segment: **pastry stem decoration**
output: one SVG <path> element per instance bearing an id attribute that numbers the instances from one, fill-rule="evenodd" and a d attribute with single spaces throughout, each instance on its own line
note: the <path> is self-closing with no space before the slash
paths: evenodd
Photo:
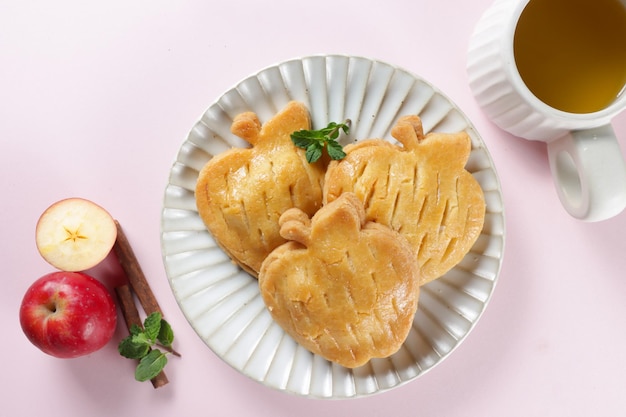
<path id="1" fill-rule="evenodd" d="M 268 311 L 276 323 L 302 347 L 328 360 L 348 368 L 361 366 L 373 358 L 386 358 L 399 350 L 409 334 L 418 305 L 420 286 L 440 277 L 460 262 L 471 249 L 481 233 L 485 216 L 485 200 L 480 184 L 465 167 L 473 146 L 467 132 L 424 134 L 421 119 L 416 115 L 402 116 L 390 132 L 396 143 L 380 138 L 371 138 L 341 147 L 339 137 L 350 132 L 350 119 L 340 123 L 332 122 L 322 129 L 311 130 L 309 113 L 302 103 L 290 102 L 284 109 L 262 125 L 255 113 L 247 112 L 235 117 L 230 131 L 248 142 L 252 147 L 227 151 L 210 159 L 199 174 L 196 189 L 197 211 L 216 241 L 233 260 L 258 280 L 260 292 Z"/>

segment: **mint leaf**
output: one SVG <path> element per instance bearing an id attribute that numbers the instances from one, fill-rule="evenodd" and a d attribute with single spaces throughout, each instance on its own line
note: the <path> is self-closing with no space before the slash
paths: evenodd
<path id="1" fill-rule="evenodd" d="M 327 151 L 332 160 L 338 160 L 343 159 L 346 155 L 346 154 L 343 150 L 341 145 L 335 141 L 333 139 L 332 141 L 328 141 L 326 145 L 327 147 Z"/>
<path id="2" fill-rule="evenodd" d="M 306 150 L 305 155 L 308 163 L 316 162 L 321 156 L 325 147 L 329 155 L 333 159 L 343 159 L 346 155 L 343 151 L 342 147 L 337 141 L 342 130 L 345 134 L 349 134 L 351 121 L 348 119 L 341 123 L 331 122 L 324 128 L 316 130 L 302 130 L 296 131 L 291 134 L 291 139 L 295 146 Z"/>
<path id="3" fill-rule="evenodd" d="M 323 146 L 321 142 L 313 142 L 307 147 L 306 151 L 306 155 L 307 162 L 311 163 L 315 162 L 321 157 L 322 153 Z"/>
<path id="4" fill-rule="evenodd" d="M 139 326 L 137 324 L 133 324 L 129 330 L 129 331 L 131 335 L 135 335 L 139 334 L 143 332 L 143 329 Z"/>
<path id="5" fill-rule="evenodd" d="M 325 130 L 326 131 L 326 135 L 331 139 L 337 139 L 339 135 L 341 129 L 337 128 L 338 124 L 334 122 L 331 122 Z"/>
<path id="6" fill-rule="evenodd" d="M 133 335 L 127 337 L 120 342 L 118 346 L 118 350 L 121 355 L 127 358 L 132 359 L 139 359 L 147 355 L 150 350 L 150 344 L 146 343 L 138 342 Z"/>
<path id="7" fill-rule="evenodd" d="M 144 331 L 147 337 L 152 341 L 156 341 L 158 335 L 160 330 L 162 317 L 161 313 L 155 312 L 146 317 L 144 321 Z"/>
<path id="8" fill-rule="evenodd" d="M 165 347 L 170 347 L 174 339 L 174 334 L 172 329 L 169 323 L 163 319 L 162 319 L 159 333 L 156 339 Z"/>
<path id="9" fill-rule="evenodd" d="M 312 140 L 308 137 L 306 135 L 306 131 L 296 131 L 298 132 L 294 132 L 291 136 L 292 140 L 295 146 L 305 149 L 311 144 Z"/>
<path id="10" fill-rule="evenodd" d="M 153 378 L 161 372 L 167 363 L 167 359 L 166 354 L 157 349 L 154 349 L 141 359 L 135 371 L 135 379 L 141 382 L 149 380 Z"/>
<path id="11" fill-rule="evenodd" d="M 129 336 L 132 342 L 138 345 L 142 344 L 144 345 L 151 346 L 154 342 L 146 335 L 147 334 L 143 332 L 141 333 Z"/>

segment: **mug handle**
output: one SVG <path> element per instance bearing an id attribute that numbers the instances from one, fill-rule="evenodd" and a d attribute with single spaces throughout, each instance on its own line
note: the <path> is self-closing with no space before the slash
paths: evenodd
<path id="1" fill-rule="evenodd" d="M 573 217 L 590 222 L 604 220 L 619 214 L 626 206 L 626 166 L 616 136 L 610 124 L 595 128 L 573 131 L 562 137 L 548 143 L 548 152 L 549 162 L 558 195 L 565 208 Z"/>

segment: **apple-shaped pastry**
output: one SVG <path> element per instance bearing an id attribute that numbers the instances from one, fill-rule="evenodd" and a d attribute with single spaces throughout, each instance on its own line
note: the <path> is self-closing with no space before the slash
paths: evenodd
<path id="1" fill-rule="evenodd" d="M 36 245 L 42 257 L 53 266 L 63 271 L 83 271 L 95 266 L 106 258 L 115 243 L 117 235 L 117 229 L 114 219 L 106 210 L 93 202 L 82 198 L 68 198 L 55 203 L 45 210 L 38 220 L 36 227 Z"/>
<path id="2" fill-rule="evenodd" d="M 275 249 L 262 264 L 259 276 L 259 285 L 264 302 L 275 321 L 303 347 L 335 363 L 352 368 L 362 365 L 372 358 L 388 357 L 399 349 L 409 333 L 417 307 L 419 292 L 419 269 L 411 247 L 400 234 L 383 225 L 367 222 L 361 201 L 353 193 L 345 193 L 333 202 L 323 207 L 311 218 L 299 209 L 289 209 L 280 218 L 280 233 L 288 242 Z"/>
<path id="3" fill-rule="evenodd" d="M 196 204 L 200 216 L 216 241 L 232 259 L 256 278 L 262 262 L 271 251 L 286 241 L 279 234 L 278 219 L 285 210 L 296 207 L 311 215 L 320 208 L 322 200 L 322 184 L 325 166 L 322 161 L 312 164 L 307 163 L 304 151 L 293 144 L 290 136 L 295 130 L 310 129 L 310 117 L 305 106 L 298 102 L 290 102 L 285 108 L 262 126 L 256 114 L 251 112 L 242 113 L 235 118 L 231 127 L 232 132 L 250 143 L 251 148 L 233 148 L 210 159 L 199 173 L 195 192 Z"/>
<path id="4" fill-rule="evenodd" d="M 20 324 L 26 336 L 34 345 L 47 354 L 60 358 L 74 358 L 97 351 L 107 344 L 114 334 L 117 321 L 116 307 L 110 294 L 103 284 L 90 276 L 79 272 L 58 271 L 44 276 L 33 283 L 24 295 L 19 312 Z"/>
<path id="5" fill-rule="evenodd" d="M 324 202 L 332 202 L 346 192 L 354 192 L 364 204 L 367 219 L 388 226 L 402 234 L 414 248 L 416 258 L 420 266 L 422 285 L 441 276 L 458 263 L 467 254 L 482 231 L 485 213 L 484 195 L 478 182 L 465 168 L 471 149 L 471 140 L 465 132 L 451 134 L 443 133 L 430 133 L 424 136 L 420 118 L 416 116 L 405 116 L 399 120 L 392 130 L 392 134 L 402 145 L 397 145 L 381 139 L 370 139 L 345 147 L 346 156 L 343 160 L 330 162 L 325 179 L 324 192 Z"/>

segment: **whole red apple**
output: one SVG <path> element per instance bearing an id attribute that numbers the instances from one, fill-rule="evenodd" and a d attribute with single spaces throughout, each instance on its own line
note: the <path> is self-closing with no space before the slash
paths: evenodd
<path id="1" fill-rule="evenodd" d="M 22 301 L 20 311 L 20 324 L 26 336 L 31 342 L 45 353 L 60 358 L 72 358 L 88 354 L 100 349 L 112 338 L 116 327 L 117 319 L 116 307 L 110 293 L 102 283 L 85 273 L 60 271 L 48 274 L 40 278 L 29 287 Z"/>

